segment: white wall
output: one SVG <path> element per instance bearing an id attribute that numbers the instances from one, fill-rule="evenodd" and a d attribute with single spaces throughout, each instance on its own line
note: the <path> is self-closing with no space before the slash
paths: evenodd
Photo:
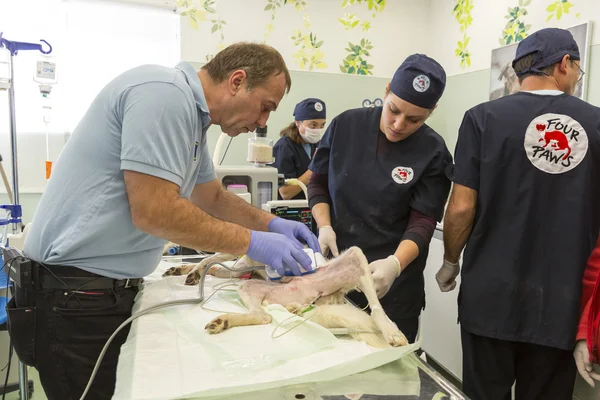
<path id="1" fill-rule="evenodd" d="M 408 55 L 418 52 L 425 52 L 429 47 L 429 0 L 386 0 L 383 10 L 369 9 L 369 3 L 377 3 L 377 0 L 288 0 L 284 6 L 282 0 L 217 0 L 210 8 L 216 12 L 211 13 L 202 8 L 203 1 L 190 0 L 178 10 L 182 15 L 182 59 L 195 62 L 205 62 L 207 56 L 214 55 L 220 48 L 237 41 L 264 41 L 279 50 L 284 57 L 290 69 L 340 73 L 340 66 L 348 55 L 348 43 L 359 44 L 364 39 L 370 41 L 372 48 L 364 59 L 373 67 L 369 70 L 373 76 L 391 78 L 396 69 Z M 298 30 L 309 38 L 302 44 L 308 46 L 304 49 L 309 55 L 322 54 L 322 63 L 302 66 L 295 57 L 302 45 L 296 46 L 292 38 Z M 347 29 L 339 20 L 352 16 L 360 22 L 353 28 Z M 310 45 L 310 32 L 317 37 L 316 43 L 323 41 L 322 45 L 314 51 Z M 190 21 L 190 12 L 195 20 L 197 15 L 207 19 L 200 22 Z M 227 23 L 221 27 L 214 23 L 219 18 Z M 264 8 L 281 3 L 281 7 L 275 6 L 276 12 Z M 363 23 L 367 23 L 371 27 L 366 29 Z"/>
<path id="2" fill-rule="evenodd" d="M 49 134 L 50 160 L 55 161 L 65 142 L 65 132 L 72 132 L 99 90 L 110 80 L 120 73 L 132 67 L 147 63 L 153 63 L 172 66 L 180 60 L 179 15 L 169 10 L 100 1 L 74 0 L 3 0 L 0 15 L 0 30 L 8 40 L 38 43 L 41 38 L 52 44 L 57 70 L 58 83 L 53 87 L 50 97 L 53 109 L 51 122 L 47 127 Z M 40 193 L 45 186 L 46 128 L 42 119 L 41 97 L 37 85 L 32 78 L 36 59 L 41 54 L 36 51 L 24 51 L 15 57 L 15 87 L 20 185 L 21 192 Z M 3 164 L 10 177 L 11 169 L 9 130 L 8 95 L 6 91 L 0 91 L 0 152 L 4 159 Z M 5 193 L 4 186 L 0 184 L 0 193 Z"/>
<path id="3" fill-rule="evenodd" d="M 551 27 L 567 28 L 590 21 L 595 22 L 600 22 L 600 0 L 571 0 L 563 4 L 572 4 L 567 15 L 563 13 L 557 20 L 557 11 L 550 13 L 546 8 L 557 3 L 557 0 L 432 0 L 428 23 L 432 40 L 430 50 L 431 55 L 439 61 L 446 69 L 449 76 L 490 68 L 492 50 L 501 47 L 500 38 L 506 44 L 504 37 L 506 26 L 508 22 L 509 8 L 520 7 L 526 11 L 526 15 L 521 16 L 518 20 L 524 23 L 525 27 L 530 26 L 526 33 L 531 33 L 542 28 Z M 460 59 L 455 53 L 458 46 L 458 42 L 463 40 L 463 34 L 453 12 L 458 3 L 463 4 L 470 3 L 472 7 L 471 11 L 472 23 L 465 31 L 466 37 L 470 38 L 468 49 L 471 56 L 471 65 L 464 68 L 460 66 Z M 592 29 L 593 35 L 592 45 L 600 43 L 600 28 Z M 551 14 L 555 16 L 548 20 Z"/>

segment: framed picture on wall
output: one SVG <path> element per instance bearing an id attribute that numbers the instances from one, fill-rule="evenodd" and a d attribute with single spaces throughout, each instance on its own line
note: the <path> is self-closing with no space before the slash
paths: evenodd
<path id="1" fill-rule="evenodd" d="M 490 84 L 490 92 L 489 99 L 494 100 L 514 93 L 520 90 L 520 85 L 517 77 L 512 67 L 512 62 L 516 54 L 518 43 L 492 50 L 492 54 Z M 588 52 L 591 41 L 591 23 L 588 22 L 568 29 L 572 34 L 579 47 L 581 58 L 581 69 L 586 72 L 582 80 L 578 84 L 574 95 L 582 100 L 586 100 L 587 96 L 587 76 L 589 51 Z"/>

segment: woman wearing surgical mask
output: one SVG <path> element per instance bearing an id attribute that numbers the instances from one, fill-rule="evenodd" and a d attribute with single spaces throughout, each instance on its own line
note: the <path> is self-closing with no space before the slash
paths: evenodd
<path id="1" fill-rule="evenodd" d="M 285 179 L 297 178 L 307 186 L 312 172 L 308 168 L 323 133 L 326 122 L 326 110 L 325 103 L 319 99 L 313 98 L 308 98 L 297 104 L 294 110 L 295 121 L 280 132 L 281 137 L 275 145 L 273 150 L 275 161 L 272 165 L 277 168 L 279 173 L 284 175 Z M 306 199 L 300 185 L 287 185 L 279 188 L 279 199 L 287 200 L 292 199 Z"/>

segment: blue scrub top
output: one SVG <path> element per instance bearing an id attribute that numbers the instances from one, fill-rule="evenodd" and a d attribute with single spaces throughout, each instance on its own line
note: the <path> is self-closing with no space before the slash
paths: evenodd
<path id="1" fill-rule="evenodd" d="M 437 220 L 441 220 L 451 183 L 449 177 L 452 167 L 452 157 L 442 137 L 427 125 L 423 125 L 419 130 L 405 140 L 394 143 L 389 141 L 379 129 L 382 107 L 354 109 L 344 112 L 332 121 L 320 142 L 318 150 L 309 168 L 314 172 L 328 175 L 332 226 L 336 233 L 339 250 L 358 245 L 365 254 L 369 262 L 386 257 L 394 253 L 406 230 L 410 213 L 414 209 Z M 407 318 L 418 316 L 424 304 L 424 291 L 423 272 L 427 255 L 426 250 L 407 268 L 395 282 L 390 291 L 382 300 L 385 310 L 390 314 Z M 350 295 L 352 299 L 360 305 L 365 303 Z"/>
<path id="2" fill-rule="evenodd" d="M 299 144 L 292 141 L 289 137 L 285 136 L 278 140 L 273 149 L 275 161 L 271 166 L 276 167 L 279 173 L 284 175 L 285 179 L 297 178 L 304 174 L 308 169 L 312 157 L 310 157 L 304 147 L 305 146 L 309 146 L 311 156 L 315 153 L 317 146 L 316 144 Z M 304 192 L 302 191 L 292 199 L 305 199 Z M 281 197 L 278 192 L 278 197 L 281 201 Z"/>
<path id="3" fill-rule="evenodd" d="M 455 154 L 454 182 L 478 191 L 476 215 L 469 240 L 464 253 L 459 301 L 459 316 L 462 327 L 471 333 L 497 339 L 529 343 L 572 351 L 580 314 L 581 282 L 586 263 L 595 245 L 600 227 L 600 109 L 567 94 L 547 95 L 520 92 L 473 108 L 465 114 L 459 133 Z"/>

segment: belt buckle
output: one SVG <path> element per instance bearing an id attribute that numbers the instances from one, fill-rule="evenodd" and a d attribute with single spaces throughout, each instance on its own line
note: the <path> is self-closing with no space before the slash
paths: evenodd
<path id="1" fill-rule="evenodd" d="M 124 289 L 130 288 L 131 287 L 130 284 L 130 279 L 128 279 L 130 278 L 126 279 L 124 287 Z"/>

